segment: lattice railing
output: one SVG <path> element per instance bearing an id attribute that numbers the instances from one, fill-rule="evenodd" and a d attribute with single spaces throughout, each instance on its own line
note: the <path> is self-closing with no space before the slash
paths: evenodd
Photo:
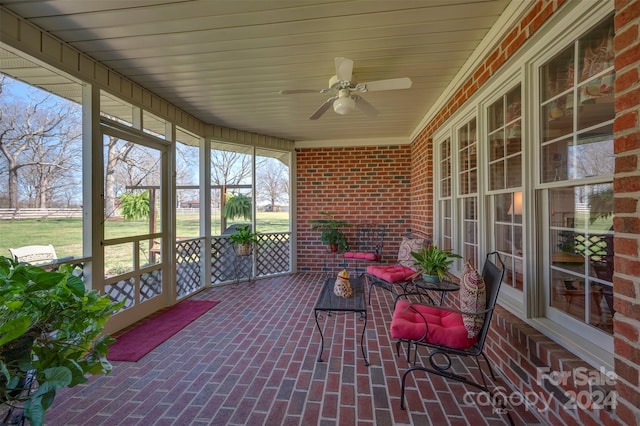
<path id="1" fill-rule="evenodd" d="M 135 295 L 135 285 L 136 281 L 135 277 L 130 277 L 105 286 L 103 291 L 115 302 L 125 301 L 123 309 L 128 309 L 134 305 Z M 162 271 L 159 269 L 155 269 L 144 273 L 140 276 L 140 290 L 139 303 L 143 302 L 159 295 L 162 291 Z"/>
<path id="2" fill-rule="evenodd" d="M 143 273 L 140 277 L 140 301 L 138 302 L 143 302 L 152 298 L 162 293 L 162 271 L 158 269 L 159 270 L 154 270 L 148 273 Z"/>
<path id="3" fill-rule="evenodd" d="M 114 302 L 118 302 L 125 301 L 124 305 L 122 309 L 123 310 L 130 308 L 134 305 L 135 293 L 135 277 L 130 278 L 125 280 L 121 280 L 112 284 L 106 285 L 104 288 L 105 293 L 109 296 L 110 300 Z"/>
<path id="4" fill-rule="evenodd" d="M 178 297 L 182 297 L 191 294 L 195 292 L 204 286 L 203 281 L 201 278 L 202 272 L 201 259 L 200 255 L 203 241 L 196 238 L 196 240 L 177 241 L 176 248 L 176 270 L 177 292 Z"/>
<path id="5" fill-rule="evenodd" d="M 266 276 L 270 275 L 290 272 L 291 268 L 290 259 L 291 250 L 290 237 L 290 233 L 271 233 L 259 235 L 259 244 L 256 251 L 256 276 Z"/>
<path id="6" fill-rule="evenodd" d="M 269 233 L 258 235 L 259 244 L 255 245 L 253 253 L 250 257 L 239 257 L 235 252 L 233 245 L 227 236 L 212 236 L 211 248 L 212 262 L 211 280 L 212 284 L 217 284 L 249 279 L 290 272 L 291 268 L 291 246 L 289 233 Z M 176 242 L 176 268 L 177 296 L 181 298 L 197 291 L 203 287 L 201 254 L 204 239 L 193 239 Z M 105 286 L 105 292 L 114 301 L 125 300 L 124 310 L 134 305 L 135 291 L 135 278 L 130 278 Z M 156 269 L 142 275 L 140 279 L 140 303 L 160 294 L 162 290 L 161 285 L 162 281 L 161 270 Z"/>
<path id="7" fill-rule="evenodd" d="M 213 284 L 242 280 L 253 278 L 253 264 L 255 259 L 255 276 L 260 277 L 289 272 L 291 268 L 290 257 L 291 250 L 290 245 L 290 233 L 272 233 L 258 234 L 259 243 L 255 245 L 252 259 L 240 258 L 235 253 L 233 245 L 227 236 L 217 236 L 212 238 L 211 248 L 212 258 L 212 268 L 211 279 Z"/>
<path id="8" fill-rule="evenodd" d="M 236 279 L 235 269 L 235 254 L 232 243 L 228 237 L 214 236 L 216 237 L 212 237 L 211 246 L 211 281 L 213 284 L 233 281 Z"/>

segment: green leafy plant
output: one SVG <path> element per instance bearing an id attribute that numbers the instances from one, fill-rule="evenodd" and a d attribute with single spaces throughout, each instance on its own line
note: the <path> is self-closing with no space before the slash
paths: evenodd
<path id="1" fill-rule="evenodd" d="M 127 220 L 135 220 L 148 218 L 150 213 L 150 206 L 149 191 L 145 191 L 138 193 L 126 193 L 120 196 L 119 203 L 120 201 L 120 209 L 124 218 Z"/>
<path id="2" fill-rule="evenodd" d="M 251 232 L 249 225 L 244 226 L 239 226 L 234 233 L 229 236 L 230 240 L 236 244 L 243 245 L 247 244 L 258 243 L 258 237 L 257 239 L 258 234 Z"/>
<path id="3" fill-rule="evenodd" d="M 332 252 L 344 252 L 348 250 L 349 246 L 347 239 L 341 229 L 351 225 L 347 222 L 333 219 L 333 213 L 325 212 L 320 212 L 320 214 L 325 215 L 327 219 L 318 219 L 310 221 L 311 229 L 315 231 L 321 231 L 320 239 L 323 244 L 327 245 Z"/>
<path id="4" fill-rule="evenodd" d="M 223 216 L 228 219 L 240 218 L 248 220 L 251 220 L 252 212 L 252 202 L 251 197 L 241 194 L 234 194 L 236 195 L 231 195 L 226 199 L 225 204 L 223 208 Z"/>
<path id="5" fill-rule="evenodd" d="M 453 263 L 455 258 L 460 258 L 462 257 L 448 250 L 442 250 L 433 244 L 422 248 L 420 251 L 410 253 L 415 260 L 414 264 L 422 271 L 423 275 L 438 277 L 440 280 L 448 275 L 449 269 Z"/>
<path id="6" fill-rule="evenodd" d="M 122 303 L 116 303 L 92 290 L 87 290 L 81 278 L 74 275 L 72 265 L 61 265 L 58 272 L 51 272 L 39 267 L 26 264 L 19 264 L 8 258 L 0 256 L 0 403 L 13 407 L 22 404 L 25 416 L 32 425 L 41 425 L 44 420 L 44 413 L 53 403 L 57 390 L 66 387 L 71 387 L 87 381 L 86 375 L 107 374 L 112 368 L 106 357 L 109 344 L 115 341 L 108 335 L 101 335 L 108 318 L 122 307 Z M 35 372 L 36 385 L 29 393 L 29 372 Z"/>

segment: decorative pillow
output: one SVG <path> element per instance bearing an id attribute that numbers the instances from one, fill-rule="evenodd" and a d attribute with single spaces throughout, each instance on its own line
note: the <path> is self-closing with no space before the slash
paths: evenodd
<path id="1" fill-rule="evenodd" d="M 482 277 L 474 267 L 468 261 L 464 267 L 460 282 L 460 310 L 466 312 L 478 312 L 486 309 L 486 288 L 485 283 Z M 468 337 L 472 338 L 476 336 L 482 328 L 484 319 L 484 314 L 480 315 L 463 315 L 463 323 L 468 333 Z"/>
<path id="2" fill-rule="evenodd" d="M 403 240 L 400 245 L 397 262 L 399 265 L 410 268 L 416 270 L 414 263 L 415 260 L 411 254 L 411 252 L 418 252 L 422 247 L 425 243 L 425 240 L 421 238 L 411 238 L 403 237 Z"/>

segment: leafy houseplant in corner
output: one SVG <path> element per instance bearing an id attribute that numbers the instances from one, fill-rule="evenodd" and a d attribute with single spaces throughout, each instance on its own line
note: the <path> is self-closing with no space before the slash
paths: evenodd
<path id="1" fill-rule="evenodd" d="M 315 231 L 321 231 L 320 239 L 323 244 L 327 245 L 331 252 L 343 252 L 347 251 L 349 246 L 346 237 L 340 229 L 349 226 L 348 222 L 336 220 L 332 218 L 333 214 L 326 212 L 321 212 L 319 213 L 328 217 L 325 219 L 318 219 L 310 221 L 311 229 Z"/>
<path id="2" fill-rule="evenodd" d="M 235 233 L 231 234 L 229 237 L 232 242 L 236 245 L 236 253 L 241 256 L 246 256 L 250 254 L 252 245 L 258 243 L 257 233 L 251 232 L 249 225 L 241 226 L 237 228 Z"/>
<path id="3" fill-rule="evenodd" d="M 416 252 L 412 252 L 411 254 L 415 260 L 414 263 L 422 272 L 422 278 L 428 282 L 439 282 L 448 275 L 449 269 L 453 263 L 455 258 L 460 258 L 462 257 L 448 250 L 442 250 L 434 245 L 429 245 Z"/>
<path id="4" fill-rule="evenodd" d="M 111 369 L 111 364 L 107 361 L 108 345 L 114 341 L 109 335 L 101 335 L 108 318 L 122 307 L 122 303 L 114 303 L 106 296 L 101 296 L 95 291 L 87 290 L 81 278 L 74 275 L 72 265 L 61 265 L 59 272 L 50 272 L 36 266 L 17 263 L 8 258 L 0 256 L 0 404 L 13 408 L 22 405 L 24 415 L 31 425 L 41 425 L 44 421 L 44 413 L 53 403 L 57 390 L 66 387 L 71 387 L 87 381 L 86 374 L 107 374 Z"/>

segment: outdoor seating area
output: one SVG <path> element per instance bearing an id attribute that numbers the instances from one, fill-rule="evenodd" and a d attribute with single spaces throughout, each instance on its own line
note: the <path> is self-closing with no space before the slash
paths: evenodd
<path id="1" fill-rule="evenodd" d="M 640 425 L 640 126 L 639 109 L 640 1 L 518 0 L 379 2 L 359 0 L 298 2 L 233 2 L 222 0 L 92 1 L 0 0 L 0 270 L 0 424 L 69 425 L 553 425 Z"/>
<path id="2" fill-rule="evenodd" d="M 406 358 L 413 365 L 404 372 L 402 379 L 401 403 L 404 408 L 405 382 L 413 372 L 420 371 L 440 376 L 472 386 L 490 394 L 494 398 L 493 389 L 480 363 L 481 356 L 492 379 L 496 379 L 492 366 L 484 351 L 484 343 L 487 336 L 505 269 L 498 253 L 490 253 L 485 261 L 482 275 L 467 263 L 461 279 L 462 287 L 460 294 L 460 310 L 450 306 L 426 305 L 414 302 L 403 295 L 397 300 L 391 325 L 391 336 L 397 339 L 396 348 L 399 357 L 403 342 L 407 345 Z M 455 370 L 452 360 L 456 357 L 474 358 L 481 378 L 481 382 Z M 417 365 L 417 352 L 420 347 L 428 348 L 428 366 Z M 413 360 L 411 360 L 412 347 L 415 347 Z M 495 263 L 490 259 L 492 254 L 497 259 Z"/>
<path id="3" fill-rule="evenodd" d="M 380 224 L 362 224 L 357 227 L 356 232 L 348 250 L 343 255 L 345 264 L 351 267 L 357 275 L 362 275 L 369 264 L 374 264 L 378 263 L 382 260 L 384 244 L 384 240 L 386 227 Z"/>
<path id="4" fill-rule="evenodd" d="M 430 239 L 426 237 L 417 235 L 404 236 L 399 248 L 396 261 L 395 263 L 384 265 L 369 265 L 366 269 L 366 279 L 369 285 L 369 304 L 373 290 L 373 286 L 381 288 L 390 292 L 396 296 L 406 292 L 407 286 L 418 274 L 418 270 L 414 264 L 414 259 L 410 253 L 419 251 L 421 248 L 430 243 Z"/>
<path id="5" fill-rule="evenodd" d="M 278 424 L 300 425 L 321 424 L 378 425 L 404 424 L 437 425 L 466 424 L 467 419 L 474 419 L 474 424 L 500 425 L 509 423 L 506 417 L 493 411 L 491 407 L 473 403 L 466 393 L 477 390 L 433 375 L 416 374 L 406 380 L 407 410 L 400 409 L 401 378 L 408 365 L 406 357 L 395 354 L 395 341 L 389 333 L 395 299 L 390 292 L 378 291 L 372 294 L 364 342 L 370 365 L 366 367 L 362 358 L 360 340 L 363 325 L 359 315 L 332 314 L 323 320 L 324 346 L 323 362 L 317 362 L 321 341 L 314 317 L 314 305 L 327 278 L 323 274 L 301 273 L 258 280 L 253 283 L 213 288 L 198 293 L 194 298 L 221 300 L 220 304 L 203 315 L 137 362 L 113 362 L 114 369 L 108 376 L 91 378 L 89 383 L 59 392 L 54 405 L 47 413 L 47 425 L 105 424 L 202 424 Z M 522 405 L 508 408 L 516 424 L 540 424 L 534 415 Z M 458 365 L 477 375 L 475 364 L 463 361 Z M 421 350 L 417 362 L 427 362 L 424 354 Z M 498 385 L 506 386 L 505 382 L 498 378 Z"/>
<path id="6" fill-rule="evenodd" d="M 50 244 L 46 245 L 32 245 L 15 248 L 9 248 L 9 251 L 14 261 L 21 262 L 25 262 L 33 264 L 51 263 L 57 259 L 57 255 L 54 247 Z"/>

